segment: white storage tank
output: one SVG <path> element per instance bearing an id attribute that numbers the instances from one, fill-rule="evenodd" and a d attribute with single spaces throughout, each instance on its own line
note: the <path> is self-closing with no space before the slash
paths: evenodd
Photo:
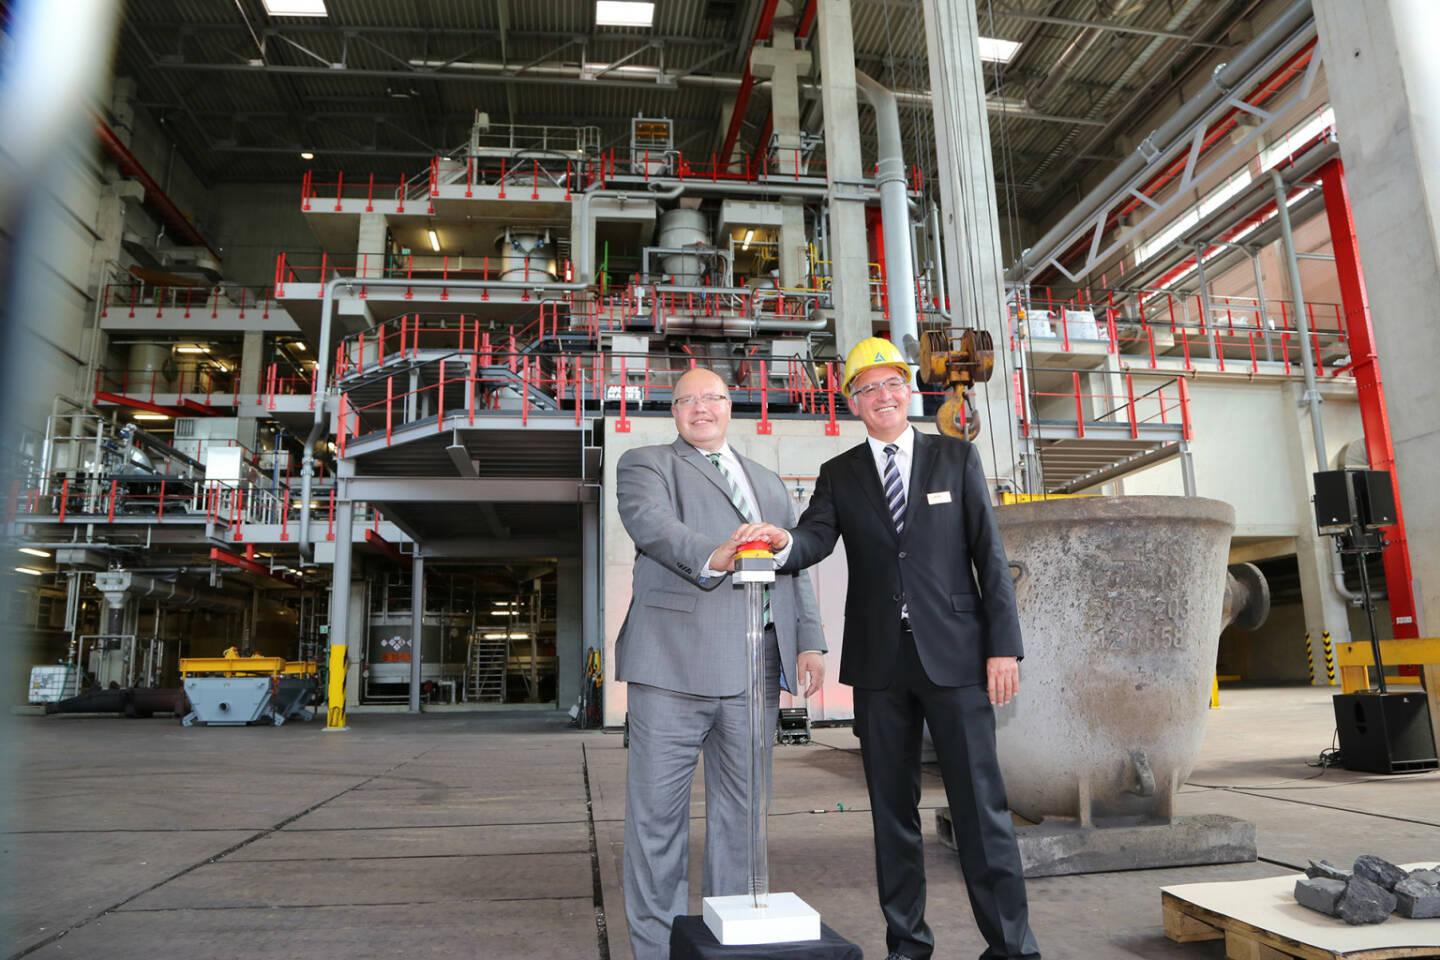
<path id="1" fill-rule="evenodd" d="M 679 208 L 668 211 L 661 216 L 659 224 L 658 244 L 662 249 L 701 248 L 712 248 L 707 217 L 698 210 Z M 705 257 L 686 254 L 667 254 L 662 257 L 661 262 L 666 280 L 679 285 L 697 285 L 701 280 Z"/>

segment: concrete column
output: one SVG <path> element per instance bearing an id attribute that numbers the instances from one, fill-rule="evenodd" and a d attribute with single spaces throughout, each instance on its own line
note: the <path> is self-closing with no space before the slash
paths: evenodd
<path id="1" fill-rule="evenodd" d="M 387 223 L 385 215 L 376 213 L 361 213 L 357 239 L 356 256 L 356 275 L 360 277 L 377 278 L 383 275 L 386 250 L 385 245 Z"/>
<path id="2" fill-rule="evenodd" d="M 1341 0 L 1314 0 L 1314 10 L 1347 181 L 1372 315 L 1377 358 L 1382 370 L 1396 465 L 1397 488 L 1404 507 L 1420 635 L 1428 635 L 1427 611 L 1440 620 L 1440 488 L 1432 480 L 1440 473 L 1440 432 L 1434 431 L 1435 411 L 1440 408 L 1440 383 L 1434 375 L 1434 358 L 1440 355 L 1440 329 L 1432 320 L 1434 305 L 1440 302 L 1440 168 L 1434 161 L 1440 154 L 1440 64 L 1433 55 L 1434 38 L 1440 35 L 1440 8 L 1430 0 L 1374 0 L 1363 5 Z"/>
<path id="3" fill-rule="evenodd" d="M 1333 644 L 1349 640 L 1349 618 L 1347 602 L 1336 590 L 1334 576 L 1338 560 L 1331 539 L 1317 534 L 1309 502 L 1312 494 L 1311 477 L 1316 461 L 1313 432 L 1307 409 L 1301 405 L 1304 385 L 1291 383 L 1282 387 L 1287 409 L 1293 412 L 1287 424 L 1286 455 L 1289 466 L 1285 474 L 1292 479 L 1294 498 L 1304 505 L 1297 528 L 1295 541 L 1297 562 L 1301 583 L 1303 613 L 1313 661 L 1317 665 L 1316 685 L 1328 684 L 1323 666 L 1325 662 L 1324 637 L 1327 632 Z"/>
<path id="4" fill-rule="evenodd" d="M 977 39 L 979 32 L 974 4 L 968 0 L 926 0 L 922 4 L 925 18 L 936 140 L 946 275 L 954 325 L 976 327 L 990 331 L 996 345 L 1006 344 L 1005 317 L 1006 313 L 991 143 Z M 997 349 L 997 364 L 992 381 L 977 388 L 977 402 L 989 440 L 982 434 L 978 444 L 988 476 L 1011 476 L 1019 460 L 1019 447 L 1006 353 Z"/>
<path id="5" fill-rule="evenodd" d="M 582 564 L 578 558 L 559 558 L 557 562 L 556 587 L 556 607 L 557 706 L 564 711 L 577 702 L 580 694 L 585 661 L 585 649 L 583 643 L 583 598 L 584 590 Z"/>
<path id="6" fill-rule="evenodd" d="M 849 0 L 817 0 L 817 29 L 827 166 L 832 297 L 834 304 L 836 347 L 842 358 L 854 344 L 873 334 L 869 293 L 869 262 L 865 225 L 852 26 Z"/>
<path id="7" fill-rule="evenodd" d="M 811 53 L 794 49 L 795 8 L 788 0 L 777 2 L 771 46 L 752 50 L 750 66 L 755 78 L 771 80 L 771 108 L 778 153 L 770 174 L 792 177 L 797 173 L 797 159 L 801 141 L 800 107 L 798 76 L 811 68 Z M 804 228 L 803 203 L 797 197 L 782 200 L 782 216 L 778 255 L 781 286 L 788 288 L 804 286 L 807 239 Z"/>
<path id="8" fill-rule="evenodd" d="M 246 400 L 252 400 L 259 396 L 265 364 L 263 352 L 264 333 L 251 331 L 243 333 L 241 362 L 238 372 L 240 396 Z"/>
<path id="9" fill-rule="evenodd" d="M 420 713 L 420 694 L 423 651 L 422 637 L 425 603 L 424 580 L 424 560 L 417 545 L 416 551 L 412 559 L 412 624 L 409 695 L 409 712 Z"/>
<path id="10" fill-rule="evenodd" d="M 347 700 L 349 652 L 348 647 L 351 607 L 351 571 L 354 506 L 352 501 L 347 497 L 337 499 L 335 509 L 335 553 L 333 565 L 328 638 L 328 668 L 330 673 L 326 731 L 347 729 L 345 707 Z"/>
<path id="11" fill-rule="evenodd" d="M 587 283 L 595 281 L 596 253 L 594 246 L 593 215 L 587 194 L 581 194 L 577 200 L 571 204 L 571 225 L 570 232 L 573 281 Z"/>
<path id="12" fill-rule="evenodd" d="M 600 584 L 602 558 L 601 545 L 601 526 L 599 503 L 585 501 L 581 506 L 581 619 L 580 627 L 582 656 L 588 658 L 590 650 L 601 650 L 604 657 L 605 641 L 601 626 L 604 614 Z M 612 682 L 614 662 L 603 662 L 603 670 L 607 682 Z M 602 723 L 608 721 L 608 711 L 602 710 Z"/>

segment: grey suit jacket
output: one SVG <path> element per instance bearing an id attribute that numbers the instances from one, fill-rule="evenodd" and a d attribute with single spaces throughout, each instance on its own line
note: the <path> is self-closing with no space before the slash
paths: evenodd
<path id="1" fill-rule="evenodd" d="M 702 576 L 711 553 L 745 520 L 732 503 L 725 480 L 704 454 L 678 437 L 673 443 L 627 450 L 617 466 L 617 495 L 621 520 L 636 546 L 631 603 L 616 643 L 616 678 L 694 695 L 733 696 L 748 688 L 745 591 L 728 576 L 708 579 Z M 795 664 L 798 652 L 826 650 L 809 575 L 801 573 L 778 574 L 771 592 L 771 607 L 783 667 L 791 689 L 796 690 Z M 740 456 L 763 520 L 788 528 L 794 524 L 793 504 L 778 475 L 761 465 Z"/>

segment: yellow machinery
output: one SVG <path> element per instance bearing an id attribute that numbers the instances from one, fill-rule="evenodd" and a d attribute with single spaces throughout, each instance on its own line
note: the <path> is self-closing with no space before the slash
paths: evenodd
<path id="1" fill-rule="evenodd" d="M 181 720 L 186 727 L 200 722 L 205 725 L 232 726 L 267 721 L 278 727 L 288 719 L 314 719 L 310 707 L 318 685 L 318 665 L 307 661 L 288 661 L 281 657 L 268 657 L 258 654 L 242 658 L 233 646 L 220 657 L 181 658 L 180 665 L 183 686 L 190 708 Z"/>
<path id="2" fill-rule="evenodd" d="M 972 328 L 964 328 L 952 333 L 941 330 L 927 330 L 920 333 L 918 349 L 919 378 L 925 384 L 950 390 L 952 396 L 944 402 L 937 413 L 937 425 L 943 434 L 973 440 L 980 434 L 981 425 L 972 390 L 974 384 L 988 382 L 994 370 L 994 355 L 992 338 L 989 332 Z"/>

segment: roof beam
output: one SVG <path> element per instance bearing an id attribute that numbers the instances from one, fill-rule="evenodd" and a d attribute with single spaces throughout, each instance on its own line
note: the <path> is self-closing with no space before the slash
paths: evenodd
<path id="1" fill-rule="evenodd" d="M 1182 32 L 1143 27 L 1111 21 L 1099 20 L 1084 20 L 1026 12 L 1006 5 L 997 10 L 998 15 L 1031 22 L 1093 29 L 1105 31 L 1181 40 L 1195 46 L 1220 49 L 1229 49 L 1226 45 L 1201 42 L 1191 35 Z"/>

